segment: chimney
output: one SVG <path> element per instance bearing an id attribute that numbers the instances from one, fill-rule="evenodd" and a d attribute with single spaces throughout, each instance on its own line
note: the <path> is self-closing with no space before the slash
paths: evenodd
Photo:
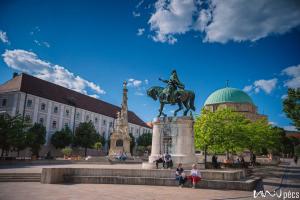
<path id="1" fill-rule="evenodd" d="M 17 75 L 18 77 L 18 73 L 16 72 L 13 73 L 13 77 L 14 79 Z"/>

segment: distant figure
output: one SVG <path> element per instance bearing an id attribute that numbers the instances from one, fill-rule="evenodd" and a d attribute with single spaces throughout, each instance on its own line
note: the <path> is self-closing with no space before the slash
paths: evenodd
<path id="1" fill-rule="evenodd" d="M 250 161 L 252 166 L 255 166 L 256 162 L 256 155 L 253 153 L 251 156 Z"/>
<path id="2" fill-rule="evenodd" d="M 201 180 L 201 174 L 197 169 L 196 164 L 193 164 L 192 167 L 191 174 L 192 175 L 188 176 L 189 181 L 190 179 L 192 183 L 192 188 L 195 188 L 197 183 Z"/>
<path id="3" fill-rule="evenodd" d="M 217 169 L 219 166 L 217 159 L 218 159 L 216 155 L 214 154 L 212 157 L 212 164 L 213 168 Z"/>
<path id="4" fill-rule="evenodd" d="M 241 160 L 240 163 L 241 161 L 241 165 L 244 169 L 246 166 L 246 164 L 243 156 L 241 156 Z"/>
<path id="5" fill-rule="evenodd" d="M 182 167 L 182 163 L 179 163 L 175 173 L 176 179 L 179 183 L 179 186 L 182 187 L 183 187 L 183 186 L 186 181 L 186 177 L 184 171 L 184 169 Z"/>
<path id="6" fill-rule="evenodd" d="M 165 167 L 168 168 L 172 168 L 173 167 L 173 163 L 171 157 L 171 155 L 167 152 L 164 157 Z"/>
<path id="7" fill-rule="evenodd" d="M 295 155 L 294 158 L 294 162 L 297 166 L 298 159 L 297 155 Z"/>
<path id="8" fill-rule="evenodd" d="M 162 155 L 160 155 L 154 162 L 156 163 L 156 167 L 158 170 L 158 165 L 159 163 L 163 163 L 163 168 L 165 165 L 164 159 Z"/>

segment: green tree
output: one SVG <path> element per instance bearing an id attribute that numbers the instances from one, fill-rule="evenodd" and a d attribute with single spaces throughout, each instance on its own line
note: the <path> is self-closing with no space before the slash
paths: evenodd
<path id="1" fill-rule="evenodd" d="M 288 94 L 287 98 L 283 101 L 283 110 L 286 114 L 288 118 L 289 118 L 293 121 L 293 125 L 299 130 L 300 130 L 300 88 L 295 89 L 289 88 L 288 90 Z"/>
<path id="2" fill-rule="evenodd" d="M 102 144 L 101 142 L 96 142 L 94 145 L 94 149 L 99 150 L 101 149 L 103 145 Z"/>
<path id="3" fill-rule="evenodd" d="M 194 126 L 195 134 L 195 145 L 196 149 L 200 149 L 204 150 L 204 159 L 205 165 L 206 167 L 207 156 L 207 152 L 209 149 L 216 150 L 216 146 L 220 143 L 221 138 L 222 126 L 216 114 L 206 109 L 202 109 L 201 114 L 201 115 L 196 117 Z"/>
<path id="4" fill-rule="evenodd" d="M 83 147 L 85 150 L 85 158 L 87 154 L 87 148 L 93 148 L 93 145 L 100 140 L 99 134 L 97 134 L 97 133 L 94 126 L 92 122 L 90 121 L 91 122 L 86 122 L 80 123 L 78 127 L 76 129 L 74 139 L 74 144 L 78 146 Z"/>
<path id="5" fill-rule="evenodd" d="M 71 129 L 67 126 L 64 126 L 66 127 L 59 131 L 57 131 L 52 135 L 51 139 L 51 143 L 56 149 L 60 148 L 61 149 L 71 144 L 72 142 L 72 133 Z"/>
<path id="6" fill-rule="evenodd" d="M 245 133 L 244 147 L 249 150 L 251 154 L 256 153 L 260 153 L 266 149 L 269 153 L 274 153 L 275 155 L 278 151 L 278 147 L 280 146 L 279 138 L 280 140 L 280 134 L 281 130 L 277 128 L 272 127 L 268 122 L 267 119 L 262 118 L 257 120 L 250 123 L 245 126 Z"/>
<path id="7" fill-rule="evenodd" d="M 141 146 L 147 147 L 148 146 L 152 144 L 152 134 L 150 133 L 146 133 L 142 134 L 142 135 L 138 137 L 137 142 L 138 145 Z"/>
<path id="8" fill-rule="evenodd" d="M 32 154 L 38 157 L 39 156 L 39 152 L 41 148 L 41 147 L 46 141 L 46 129 L 42 124 L 36 123 L 26 132 L 26 143 L 31 150 Z"/>
<path id="9" fill-rule="evenodd" d="M 62 149 L 61 152 L 62 152 L 64 156 L 70 156 L 72 154 L 72 150 L 73 151 L 71 147 L 66 147 Z"/>
<path id="10" fill-rule="evenodd" d="M 19 157 L 19 152 L 27 147 L 26 140 L 26 129 L 27 129 L 31 126 L 29 122 L 24 121 L 21 115 L 17 115 L 11 118 L 11 127 L 9 131 L 9 142 L 11 146 L 12 150 L 17 151 Z"/>
<path id="11" fill-rule="evenodd" d="M 8 135 L 10 128 L 10 116 L 6 114 L 2 114 L 4 115 L 0 115 L 0 147 L 2 152 L 1 153 L 1 157 L 3 157 L 4 153 L 9 151 L 10 147 L 9 140 L 8 138 L 9 134 Z"/>

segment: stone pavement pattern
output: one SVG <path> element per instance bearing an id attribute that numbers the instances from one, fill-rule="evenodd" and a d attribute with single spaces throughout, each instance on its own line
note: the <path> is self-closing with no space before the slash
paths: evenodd
<path id="1" fill-rule="evenodd" d="M 31 200 L 101 200 L 169 200 L 175 200 L 179 199 L 184 200 L 190 200 L 223 199 L 231 198 L 242 199 L 252 199 L 252 192 L 238 191 L 229 191 L 201 189 L 171 187 L 153 186 L 131 185 L 94 184 L 83 184 L 65 185 L 67 184 L 60 185 L 56 184 L 52 185 L 36 183 L 0 183 L 0 200 L 22 200 L 26 199 Z"/>

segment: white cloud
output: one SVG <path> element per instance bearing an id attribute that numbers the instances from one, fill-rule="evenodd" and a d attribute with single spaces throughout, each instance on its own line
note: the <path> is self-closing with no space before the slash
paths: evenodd
<path id="1" fill-rule="evenodd" d="M 244 87 L 243 90 L 243 91 L 248 92 L 250 92 L 253 88 L 253 86 L 252 85 L 248 85 Z"/>
<path id="2" fill-rule="evenodd" d="M 296 127 L 294 126 L 284 126 L 283 128 L 288 131 L 297 131 Z"/>
<path id="3" fill-rule="evenodd" d="M 50 46 L 50 44 L 49 43 L 44 41 L 42 42 L 39 41 L 35 39 L 34 42 L 35 44 L 39 46 L 43 46 L 49 48 Z"/>
<path id="4" fill-rule="evenodd" d="M 144 2 L 144 0 L 142 0 L 136 5 L 136 9 L 138 9 Z"/>
<path id="5" fill-rule="evenodd" d="M 258 80 L 254 82 L 255 92 L 260 92 L 258 91 L 262 90 L 268 94 L 272 92 L 272 91 L 276 86 L 278 80 L 276 79 L 278 78 L 272 78 L 274 79 L 267 80 L 261 79 L 263 80 Z"/>
<path id="6" fill-rule="evenodd" d="M 97 94 L 105 94 L 105 91 L 98 85 L 94 83 L 84 79 L 82 77 L 75 75 L 67 69 L 61 66 L 52 64 L 52 63 L 39 59 L 37 55 L 32 52 L 19 49 L 13 50 L 6 50 L 2 55 L 3 59 L 7 66 L 13 69 L 33 75 L 37 77 L 54 83 L 85 94 L 88 94 L 87 89 L 88 89 Z"/>
<path id="7" fill-rule="evenodd" d="M 272 78 L 274 79 L 265 80 L 263 79 L 255 81 L 252 85 L 248 85 L 243 88 L 243 91 L 247 92 L 251 92 L 254 91 L 255 93 L 259 93 L 262 89 L 265 93 L 269 94 L 274 90 L 277 84 L 278 80 L 277 78 Z"/>
<path id="8" fill-rule="evenodd" d="M 88 95 L 88 96 L 98 99 L 100 98 L 100 96 L 96 94 L 91 94 L 93 95 Z"/>
<path id="9" fill-rule="evenodd" d="M 149 84 L 149 80 L 147 79 L 144 80 L 144 81 L 147 86 Z"/>
<path id="10" fill-rule="evenodd" d="M 255 41 L 273 34 L 283 34 L 300 25 L 300 2 L 297 0 L 246 0 L 228 0 L 224 1 L 218 0 L 203 1 L 187 0 L 158 0 L 155 4 L 155 11 L 151 16 L 149 20 L 150 28 L 154 33 L 153 40 L 160 42 L 167 42 L 173 45 L 177 40 L 176 35 L 184 34 L 189 31 L 197 31 L 204 34 L 204 41 L 209 42 L 214 42 L 225 43 L 229 41 L 241 42 L 242 41 Z"/>
<path id="11" fill-rule="evenodd" d="M 146 94 L 142 93 L 144 92 L 136 91 L 134 94 L 138 96 L 144 96 Z"/>
<path id="12" fill-rule="evenodd" d="M 0 31 L 0 40 L 4 43 L 9 44 L 10 43 L 7 36 L 7 33 L 1 30 Z"/>
<path id="13" fill-rule="evenodd" d="M 168 42 L 169 44 L 173 44 L 178 40 L 174 36 L 174 34 L 183 34 L 190 30 L 191 26 L 193 22 L 193 13 L 197 10 L 193 0 L 158 0 L 155 4 L 155 13 L 151 17 L 148 22 L 150 25 L 150 29 L 155 32 L 155 35 L 152 37 L 154 41 L 163 42 Z"/>
<path id="14" fill-rule="evenodd" d="M 283 100 L 287 98 L 289 96 L 285 94 L 281 96 L 282 101 Z"/>
<path id="15" fill-rule="evenodd" d="M 140 17 L 142 15 L 138 12 L 133 11 L 132 14 L 134 17 Z"/>
<path id="16" fill-rule="evenodd" d="M 139 28 L 137 34 L 139 36 L 143 35 L 145 30 L 144 28 Z"/>
<path id="17" fill-rule="evenodd" d="M 131 87 L 140 87 L 142 85 L 142 81 L 140 80 L 138 80 L 131 78 L 129 79 L 128 80 L 128 86 Z"/>
<path id="18" fill-rule="evenodd" d="M 270 121 L 269 123 L 268 121 L 269 124 L 273 126 L 277 126 L 277 123 L 275 122 Z"/>
<path id="19" fill-rule="evenodd" d="M 284 86 L 291 88 L 300 88 L 300 64 L 296 66 L 292 66 L 285 68 L 286 69 L 282 70 L 282 74 L 286 75 L 291 77 L 291 79 L 287 80 L 284 84 Z"/>

